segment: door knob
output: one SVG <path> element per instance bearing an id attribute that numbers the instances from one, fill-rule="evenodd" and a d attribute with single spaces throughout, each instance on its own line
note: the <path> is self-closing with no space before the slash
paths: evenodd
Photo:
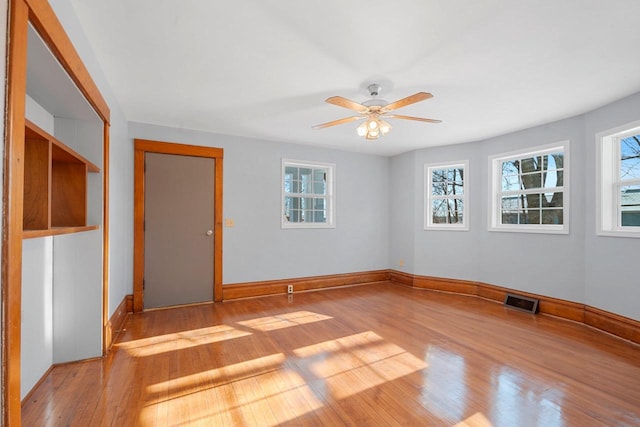
<path id="1" fill-rule="evenodd" d="M 207 230 L 206 234 L 207 236 L 211 236 L 213 235 L 213 231 L 211 230 Z"/>

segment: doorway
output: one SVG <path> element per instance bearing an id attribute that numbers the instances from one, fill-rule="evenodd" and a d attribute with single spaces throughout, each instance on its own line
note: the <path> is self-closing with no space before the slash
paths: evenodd
<path id="1" fill-rule="evenodd" d="M 140 312 L 146 309 L 210 301 L 220 301 L 222 297 L 222 149 L 135 139 L 134 189 L 134 312 Z"/>

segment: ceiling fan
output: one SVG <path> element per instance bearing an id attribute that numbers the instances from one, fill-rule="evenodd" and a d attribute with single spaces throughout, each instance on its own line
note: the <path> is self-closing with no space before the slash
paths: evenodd
<path id="1" fill-rule="evenodd" d="M 365 120 L 358 126 L 357 130 L 358 136 L 363 136 L 369 140 L 376 140 L 379 136 L 387 134 L 391 128 L 390 124 L 384 120 L 389 118 L 410 120 L 434 123 L 440 123 L 442 120 L 393 114 L 388 113 L 398 109 L 433 97 L 432 93 L 418 92 L 407 97 L 391 103 L 385 101 L 377 98 L 382 88 L 379 84 L 374 83 L 367 86 L 371 99 L 366 101 L 361 104 L 350 100 L 340 96 L 334 96 L 326 99 L 326 102 L 335 105 L 355 111 L 360 115 L 340 119 L 313 126 L 313 129 L 320 129 L 359 120 L 364 118 Z"/>

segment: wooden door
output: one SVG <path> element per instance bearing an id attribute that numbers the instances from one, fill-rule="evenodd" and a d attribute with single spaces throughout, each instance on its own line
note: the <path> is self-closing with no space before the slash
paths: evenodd
<path id="1" fill-rule="evenodd" d="M 210 301 L 214 300 L 214 216 L 215 160 L 211 158 L 147 152 L 145 156 L 145 214 L 144 309 Z"/>

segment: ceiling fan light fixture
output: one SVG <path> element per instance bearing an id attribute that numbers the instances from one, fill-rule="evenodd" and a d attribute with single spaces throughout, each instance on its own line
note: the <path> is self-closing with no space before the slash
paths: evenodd
<path id="1" fill-rule="evenodd" d="M 320 129 L 364 119 L 356 129 L 357 135 L 368 140 L 374 140 L 390 132 L 391 126 L 384 118 L 400 119 L 434 123 L 440 123 L 440 120 L 393 114 L 388 114 L 398 109 L 433 97 L 432 94 L 425 92 L 419 92 L 396 101 L 389 103 L 381 99 L 377 98 L 382 88 L 379 84 L 371 84 L 367 86 L 371 99 L 361 103 L 356 102 L 340 96 L 333 96 L 326 99 L 325 102 L 354 111 L 359 115 L 344 118 L 313 126 L 314 129 Z"/>

